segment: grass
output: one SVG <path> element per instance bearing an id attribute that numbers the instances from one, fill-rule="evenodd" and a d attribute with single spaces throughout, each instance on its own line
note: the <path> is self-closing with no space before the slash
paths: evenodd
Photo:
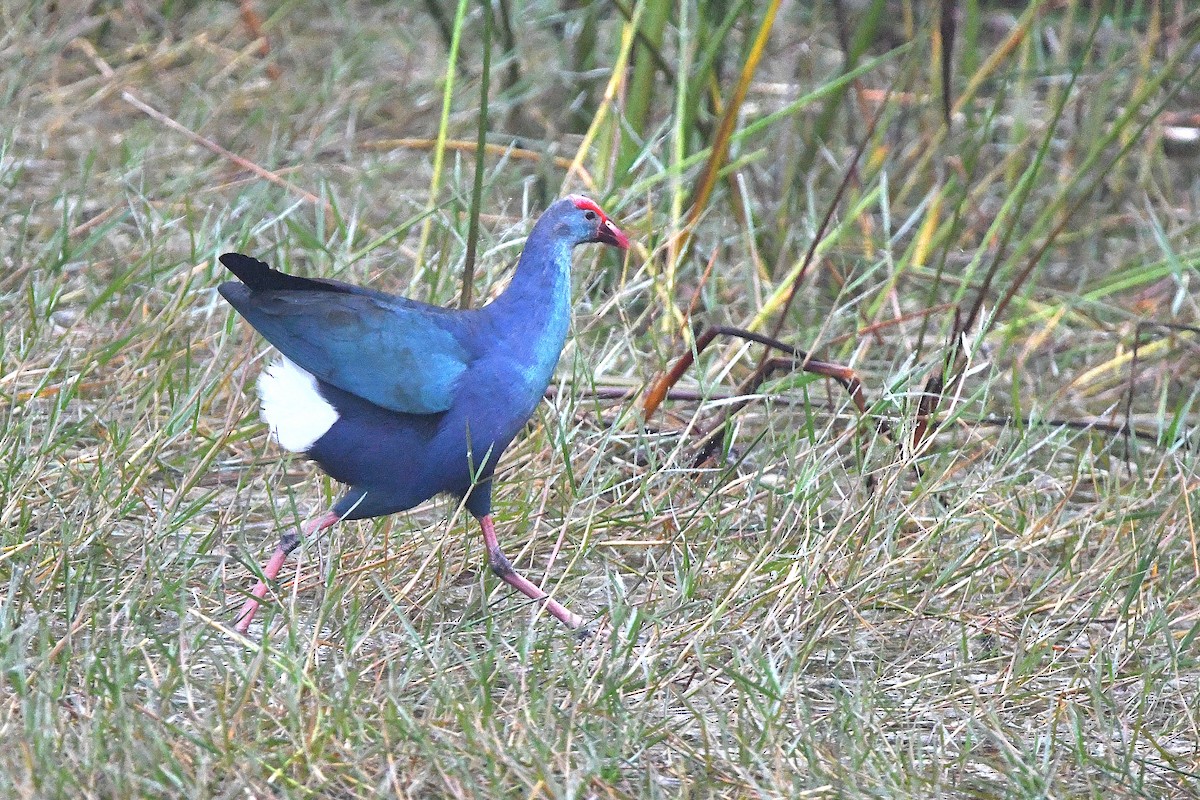
<path id="1" fill-rule="evenodd" d="M 481 9 L 348 2 L 260 4 L 266 54 L 233 4 L 138 2 L 93 4 L 86 16 L 0 1 L 0 663 L 0 795 L 7 797 L 481 796 L 578 797 L 1181 797 L 1199 794 L 1200 357 L 1200 160 L 1163 150 L 1164 120 L 1195 108 L 1197 17 L 1174 17 L 1184 5 L 1035 4 L 1017 15 L 997 5 L 955 4 L 955 41 L 922 4 L 880 2 L 845 10 L 748 0 L 725 7 L 628 2 L 579 10 L 542 1 L 494 6 L 486 159 L 474 205 L 482 72 Z M 453 306 L 469 273 L 478 299 L 501 286 L 531 220 L 557 194 L 590 192 L 639 243 L 624 262 L 593 252 L 577 254 L 575 331 L 558 369 L 554 396 L 504 458 L 495 506 L 502 540 L 517 566 L 602 630 L 581 644 L 489 575 L 476 526 L 445 500 L 384 520 L 346 524 L 303 549 L 247 639 L 226 627 L 280 529 L 324 508 L 338 487 L 267 441 L 252 387 L 269 349 L 216 295 L 219 253 L 241 248 L 292 272 L 342 278 Z M 696 443 L 723 420 L 762 349 L 719 339 L 650 420 L 619 389 L 644 389 L 709 323 L 749 327 L 854 367 L 893 438 L 871 432 L 840 388 L 798 373 L 772 377 L 724 429 L 720 458 L 694 466 Z M 929 378 L 947 377 L 928 436 L 914 442 Z M 935 52 L 954 52 L 948 127 Z"/>

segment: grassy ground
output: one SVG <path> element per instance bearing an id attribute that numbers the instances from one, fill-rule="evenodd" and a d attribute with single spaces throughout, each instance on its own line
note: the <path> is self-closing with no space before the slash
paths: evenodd
<path id="1" fill-rule="evenodd" d="M 488 128 L 476 297 L 501 286 L 532 218 L 562 191 L 589 191 L 640 244 L 627 258 L 579 253 L 575 329 L 558 371 L 557 394 L 505 457 L 496 502 L 502 540 L 517 564 L 601 631 L 581 644 L 489 575 L 475 525 L 443 500 L 390 519 L 346 525 L 302 550 L 247 640 L 226 628 L 279 530 L 324 507 L 338 487 L 267 441 L 252 389 L 268 348 L 216 295 L 219 252 L 241 248 L 290 271 L 355 280 L 449 306 L 459 298 L 469 227 L 484 37 L 478 4 L 463 18 L 385 3 L 262 3 L 265 55 L 235 4 L 128 2 L 0 6 L 0 797 L 526 796 L 531 797 L 1162 797 L 1200 794 L 1200 542 L 1200 333 L 1200 159 L 1163 144 L 1173 114 L 1197 111 L 1198 19 L 1173 2 L 1128 13 L 1105 3 L 957 9 L 948 129 L 937 53 L 949 40 L 924 3 L 859 4 L 843 13 L 764 3 L 632 6 L 643 40 L 610 5 L 509 4 L 492 27 Z M 637 400 L 604 398 L 649 384 L 707 323 L 750 327 L 856 368 L 882 436 L 835 383 L 790 373 L 771 378 L 728 428 L 718 457 L 695 467 L 696 445 L 761 357 L 761 349 L 719 339 L 644 425 Z M 919 444 L 920 392 L 946 367 L 951 379 Z M 454 69 L 445 55 L 456 30 L 463 36 Z"/>

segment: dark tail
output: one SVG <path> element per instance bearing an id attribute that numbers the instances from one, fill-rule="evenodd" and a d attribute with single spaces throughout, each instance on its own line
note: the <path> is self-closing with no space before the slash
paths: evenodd
<path id="1" fill-rule="evenodd" d="M 241 253 L 226 253 L 219 257 L 220 262 L 248 287 L 252 291 L 325 291 L 348 292 L 338 281 L 317 280 L 291 275 L 274 270 L 266 263 Z M 222 294 L 226 293 L 222 287 Z"/>

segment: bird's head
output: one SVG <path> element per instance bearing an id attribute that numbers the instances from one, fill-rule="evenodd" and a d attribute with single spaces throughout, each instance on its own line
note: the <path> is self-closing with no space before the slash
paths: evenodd
<path id="1" fill-rule="evenodd" d="M 581 195 L 571 195 L 558 202 L 559 229 L 572 238 L 576 244 L 597 242 L 612 245 L 624 250 L 628 249 L 629 241 L 625 234 L 612 223 L 596 203 L 590 199 Z"/>

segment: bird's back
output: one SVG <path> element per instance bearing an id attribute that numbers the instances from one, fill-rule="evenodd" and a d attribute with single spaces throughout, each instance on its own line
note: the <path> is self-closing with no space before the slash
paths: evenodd
<path id="1" fill-rule="evenodd" d="M 458 383 L 479 352 L 481 338 L 474 334 L 474 314 L 436 307 L 380 292 L 333 281 L 285 275 L 240 254 L 227 254 L 221 258 L 243 281 L 223 283 L 219 291 L 257 331 L 290 360 L 319 379 L 384 408 L 401 413 L 422 414 L 443 412 L 453 404 Z"/>

